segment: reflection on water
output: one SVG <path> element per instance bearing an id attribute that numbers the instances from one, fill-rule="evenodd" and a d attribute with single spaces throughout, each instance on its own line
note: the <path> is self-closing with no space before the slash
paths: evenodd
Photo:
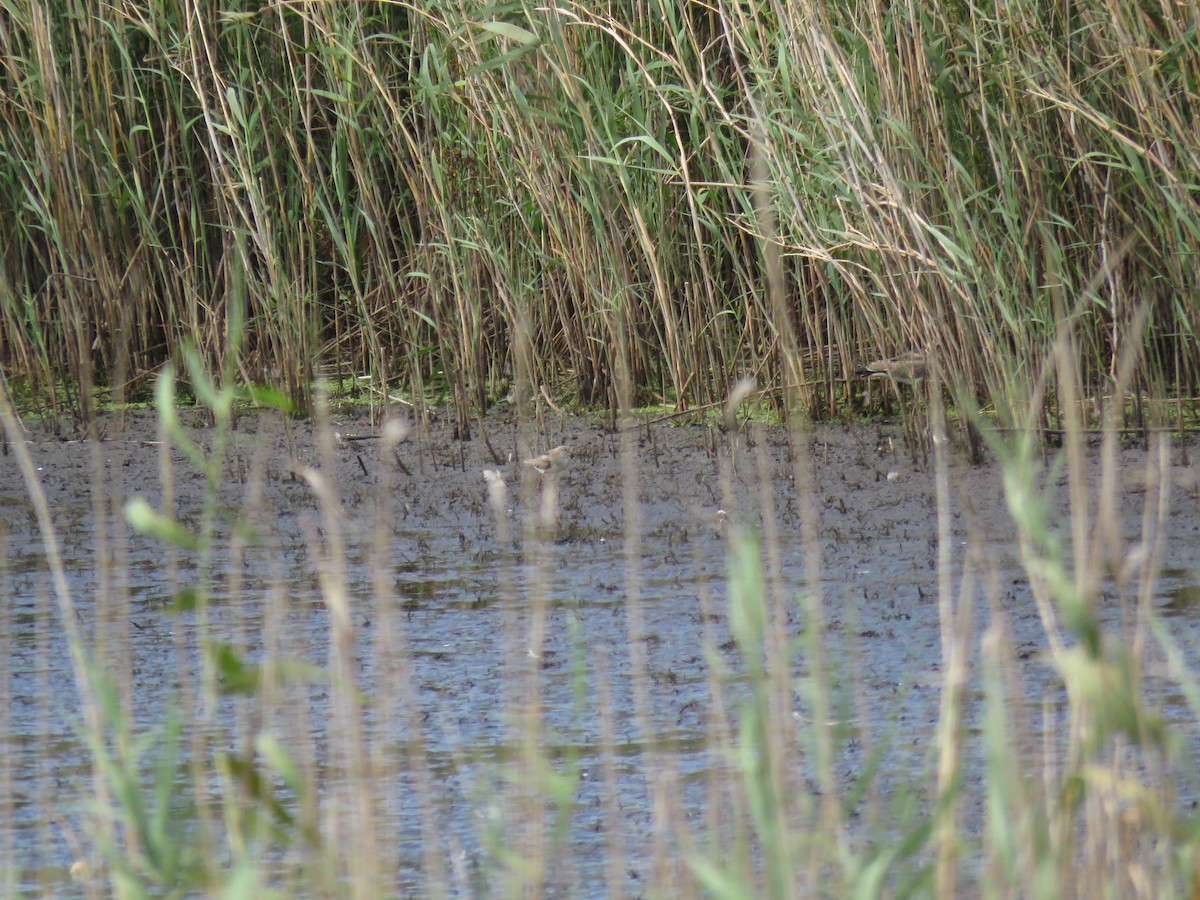
<path id="1" fill-rule="evenodd" d="M 602 662 L 630 884 L 634 892 L 651 844 L 651 785 L 668 773 L 697 824 L 703 819 L 714 770 L 734 765 L 712 745 L 714 680 L 733 715 L 745 693 L 744 668 L 728 625 L 723 527 L 715 527 L 718 473 L 703 441 L 683 430 L 665 435 L 644 467 L 641 495 L 641 632 L 630 634 L 620 468 L 612 455 L 598 455 L 584 477 L 564 478 L 557 534 L 528 557 L 520 540 L 498 544 L 482 478 L 446 466 L 400 480 L 394 497 L 380 498 L 358 485 L 343 523 L 359 685 L 365 700 L 366 739 L 382 788 L 376 800 L 388 813 L 400 891 L 417 891 L 423 859 L 415 759 L 430 767 L 440 842 L 448 855 L 481 867 L 488 830 L 505 824 L 498 802 L 514 754 L 514 712 L 531 670 L 539 676 L 548 757 L 577 776 L 566 842 L 572 847 L 573 884 L 584 893 L 603 884 L 606 841 L 597 665 Z M 261 543 L 238 549 L 235 571 L 227 526 L 206 571 L 196 557 L 181 555 L 176 583 L 168 583 L 165 550 L 108 519 L 107 559 L 100 559 L 89 505 L 64 501 L 55 507 L 67 573 L 83 632 L 128 705 L 137 737 L 155 734 L 189 696 L 183 752 L 198 729 L 215 748 L 238 748 L 250 727 L 277 734 L 284 746 L 313 746 L 318 785 L 330 792 L 331 686 L 327 675 L 278 686 L 255 701 L 224 695 L 210 711 L 197 700 L 205 641 L 229 644 L 250 666 L 284 658 L 327 669 L 331 624 L 319 590 L 324 529 L 306 492 L 278 477 L 252 518 Z M 875 458 L 875 431 L 830 430 L 822 451 L 842 458 L 816 472 L 825 650 L 831 667 L 840 746 L 836 770 L 848 789 L 877 762 L 873 787 L 886 802 L 909 795 L 917 806 L 928 803 L 928 784 L 912 773 L 928 771 L 941 699 L 941 646 L 931 479 L 919 470 L 889 481 Z M 0 807 L 5 811 L 0 871 L 67 872 L 93 788 L 76 687 L 36 528 L 9 500 L 3 633 Z M 976 645 L 997 614 L 1004 617 L 1034 722 L 1042 724 L 1042 705 L 1065 711 L 1067 701 L 1045 655 L 1046 641 L 1014 545 L 995 470 L 956 469 L 954 585 L 959 590 L 970 546 L 974 591 L 955 600 L 972 604 Z M 795 495 L 781 440 L 771 448 L 781 538 L 769 592 L 784 603 L 778 618 L 792 651 L 793 715 L 802 747 L 811 740 L 804 565 Z M 1172 542 L 1157 605 L 1193 666 L 1200 643 L 1196 549 L 1190 541 Z M 981 689 L 974 681 L 968 692 L 967 828 L 982 829 Z M 645 656 L 653 734 L 642 733 L 636 711 L 631 639 Z M 207 613 L 169 611 L 178 588 L 194 587 L 204 571 L 213 573 Z M 113 501 L 155 482 L 144 459 L 141 470 L 114 467 Z M 1192 720 L 1168 679 L 1146 683 L 1167 715 Z M 376 578 L 376 501 L 385 502 L 389 538 L 383 579 Z M 757 474 L 747 466 L 736 516 L 757 518 Z M 539 591 L 546 599 L 544 644 L 529 646 Z M 1117 629 L 1126 613 L 1115 600 L 1099 611 L 1104 627 Z M 513 496 L 509 529 L 522 536 L 525 507 Z M 1126 534 L 1135 534 L 1141 506 L 1130 501 Z M 1184 536 L 1193 528 L 1194 511 L 1170 522 Z M 338 477 L 362 481 L 353 454 Z M 817 775 L 806 762 L 797 782 L 815 785 Z M 182 768 L 180 790 L 193 789 Z"/>
<path id="2" fill-rule="evenodd" d="M 1161 592 L 1162 600 L 1158 605 L 1158 611 L 1166 616 L 1188 616 L 1193 617 L 1200 616 L 1200 584 L 1188 582 L 1174 584 Z"/>

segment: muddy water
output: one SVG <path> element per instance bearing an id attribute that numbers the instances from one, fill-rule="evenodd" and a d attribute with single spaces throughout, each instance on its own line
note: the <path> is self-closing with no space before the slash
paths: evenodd
<path id="1" fill-rule="evenodd" d="M 418 884 L 422 837 L 409 748 L 423 741 L 430 760 L 433 805 L 451 882 L 468 891 L 479 886 L 503 768 L 511 763 L 511 699 L 535 657 L 554 758 L 580 768 L 571 823 L 552 878 L 562 893 L 593 893 L 603 884 L 606 847 L 596 669 L 606 671 L 627 882 L 618 893 L 643 890 L 652 845 L 650 784 L 671 773 L 693 828 L 703 828 L 708 772 L 721 761 L 709 751 L 715 663 L 728 707 L 736 709 L 745 668 L 729 630 L 726 535 L 739 522 L 776 537 L 780 612 L 797 685 L 792 713 L 802 744 L 811 740 L 811 714 L 803 684 L 810 670 L 806 561 L 818 557 L 822 634 L 845 738 L 840 744 L 835 773 L 849 791 L 884 747 L 872 789 L 882 808 L 927 810 L 942 677 L 936 496 L 931 470 L 908 459 L 899 426 L 817 427 L 801 437 L 812 486 L 797 491 L 786 433 L 766 428 L 734 441 L 702 427 L 655 426 L 633 438 L 639 543 L 627 553 L 626 476 L 620 438 L 581 418 L 556 424 L 537 449 L 569 443 L 577 457 L 558 479 L 557 518 L 550 540 L 523 542 L 529 510 L 547 488 L 535 474 L 507 461 L 520 456 L 512 423 L 489 421 L 486 438 L 457 443 L 444 428 L 412 435 L 393 458 L 375 441 L 341 443 L 325 472 L 337 482 L 360 687 L 368 699 L 366 741 L 386 776 L 377 797 L 387 823 L 380 838 L 404 890 Z M 205 569 L 195 556 L 182 554 L 173 580 L 163 546 L 132 533 L 114 511 L 135 494 L 161 505 L 161 463 L 153 418 L 144 415 L 96 447 L 32 435 L 29 447 L 53 514 L 78 625 L 128 699 L 137 732 L 150 733 L 195 690 L 200 667 L 197 615 L 167 610 L 177 587 L 194 585 Z M 0 692 L 7 701 L 0 719 L 0 873 L 20 868 L 25 886 L 59 882 L 80 851 L 90 768 L 79 726 L 81 713 L 44 547 L 14 457 L 0 458 L 0 511 L 5 539 Z M 251 664 L 286 657 L 328 667 L 330 622 L 316 575 L 331 531 L 296 467 L 322 463 L 313 430 L 264 417 L 242 421 L 224 465 L 208 635 L 237 646 Z M 950 478 L 951 581 L 957 602 L 972 611 L 974 660 L 986 628 L 1002 618 L 1031 722 L 1065 721 L 1065 696 L 1046 659 L 1047 640 L 1020 560 L 997 466 L 952 459 Z M 331 724 L 328 680 L 286 687 L 278 702 L 258 710 L 225 698 L 214 710 L 192 709 L 185 729 L 207 729 L 233 748 L 251 724 L 277 734 L 323 773 Z M 1200 665 L 1200 507 L 1193 492 L 1174 494 L 1155 602 L 1191 665 Z M 984 822 L 978 666 L 968 692 L 964 827 L 979 836 Z M 177 451 L 170 459 L 180 516 L 188 524 L 202 520 L 206 481 Z M 1193 747 L 1197 730 L 1174 685 L 1160 673 L 1147 678 L 1147 691 Z M 1140 536 L 1147 493 L 1133 485 L 1120 494 L 1117 512 L 1128 551 Z M 653 743 L 637 725 L 631 639 L 645 656 Z M 503 506 L 509 540 L 501 542 L 483 470 L 498 469 L 509 483 Z M 1100 599 L 1103 624 L 1116 631 L 1132 602 L 1109 584 Z M 1046 478 L 1051 520 L 1065 523 L 1066 479 Z M 547 599 L 544 644 L 530 647 L 536 596 Z M 406 716 L 397 659 L 406 660 L 418 714 Z M 1193 804 L 1198 788 L 1186 762 L 1178 770 L 1180 803 Z M 807 558 L 801 537 L 808 500 L 820 548 Z M 257 540 L 239 546 L 227 524 L 237 515 L 252 524 Z M 1135 486 L 1145 456 L 1122 450 L 1121 472 Z M 630 559 L 635 563 L 641 625 L 631 630 Z M 370 434 L 368 422 L 340 421 L 343 433 Z M 816 773 L 804 763 L 795 783 L 815 787 Z M 1191 470 L 1175 466 L 1172 476 L 1195 491 Z M 382 561 L 374 548 L 379 521 L 387 527 Z M 212 438 L 196 419 L 191 433 L 203 445 Z M 905 827 L 894 819 L 875 838 Z M 383 597 L 371 577 L 381 564 Z"/>

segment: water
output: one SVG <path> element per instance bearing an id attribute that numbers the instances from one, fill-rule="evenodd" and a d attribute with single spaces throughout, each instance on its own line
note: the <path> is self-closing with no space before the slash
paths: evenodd
<path id="1" fill-rule="evenodd" d="M 438 841 L 451 886 L 470 894 L 489 883 L 488 843 L 511 826 L 505 802 L 518 766 L 516 713 L 535 683 L 542 696 L 544 753 L 574 783 L 549 882 L 567 893 L 601 890 L 610 849 L 602 710 L 608 715 L 626 893 L 644 891 L 649 873 L 655 791 L 668 784 L 690 827 L 703 834 L 714 770 L 732 765 L 710 738 L 733 724 L 748 693 L 745 662 L 730 629 L 725 533 L 737 521 L 759 527 L 763 498 L 775 507 L 779 571 L 767 587 L 792 667 L 792 721 L 802 753 L 792 781 L 815 790 L 806 562 L 801 536 L 802 510 L 781 432 L 765 431 L 763 447 L 710 450 L 711 438 L 702 428 L 665 428 L 638 450 L 640 550 L 636 558 L 640 627 L 632 627 L 619 440 L 577 421 L 547 441 L 576 446 L 576 462 L 562 479 L 555 532 L 545 542 L 524 543 L 526 508 L 544 487 L 534 475 L 523 495 L 518 468 L 506 464 L 509 541 L 500 543 L 481 471 L 495 466 L 482 447 L 430 436 L 401 445 L 402 470 L 368 444 L 340 448 L 335 462 L 357 685 L 364 699 L 364 743 L 376 767 L 381 848 L 395 864 L 398 891 L 419 890 L 424 840 Z M 135 736 L 158 735 L 172 712 L 183 710 L 185 756 L 198 729 L 213 747 L 238 754 L 259 730 L 279 737 L 328 802 L 345 783 L 331 751 L 343 737 L 334 717 L 330 613 L 321 599 L 331 529 L 291 463 L 318 460 L 311 433 L 285 434 L 264 418 L 255 434 L 239 435 L 221 492 L 206 626 L 195 611 L 171 612 L 177 589 L 196 586 L 205 570 L 196 554 L 180 553 L 178 582 L 171 584 L 163 545 L 130 532 L 113 510 L 137 493 L 160 505 L 157 449 L 138 440 L 152 435 L 150 421 L 135 422 L 126 438 L 102 444 L 99 472 L 84 444 L 32 443 L 56 524 L 79 629 L 127 700 Z M 879 452 L 881 429 L 829 427 L 813 432 L 811 496 L 820 546 L 821 642 L 830 671 L 839 745 L 835 776 L 848 792 L 884 749 L 871 785 L 878 803 L 927 811 L 943 680 L 933 477 L 899 456 Z M 18 890 L 69 889 L 68 868 L 86 854 L 91 770 L 78 693 L 43 549 L 13 458 L 0 461 L 0 507 L 6 514 L 5 608 L 0 623 L 8 653 L 0 672 L 6 702 L 0 730 L 0 871 L 21 872 Z M 972 615 L 973 673 L 968 689 L 963 826 L 978 836 L 984 817 L 978 651 L 984 633 L 1002 617 L 1038 749 L 1046 701 L 1061 727 L 1067 705 L 1021 560 L 996 467 L 954 463 L 951 481 L 954 602 Z M 1167 521 L 1165 564 L 1152 597 L 1190 666 L 1197 664 L 1200 585 L 1195 498 L 1183 494 Z M 212 643 L 231 645 L 248 667 L 286 660 L 293 675 L 257 701 L 225 694 L 210 708 L 200 700 L 203 657 Z M 1196 740 L 1195 719 L 1161 660 L 1150 666 L 1143 693 L 1170 718 L 1188 751 Z M 205 483 L 180 456 L 174 474 L 181 520 L 201 521 Z M 1110 578 L 1099 594 L 1097 617 L 1109 633 L 1134 620 L 1131 591 L 1120 602 Z M 1117 510 L 1127 550 L 1139 536 L 1144 494 L 1131 490 Z M 638 727 L 635 652 L 644 656 L 650 734 Z M 106 555 L 99 553 L 92 492 L 104 485 Z M 1178 766 L 1180 803 L 1196 797 L 1189 765 Z M 273 865 L 285 873 L 303 861 L 301 852 L 273 852 Z M 256 541 L 238 545 L 231 521 L 252 524 Z M 538 601 L 544 601 L 544 642 L 531 645 Z M 386 526 L 385 556 L 376 558 L 376 525 Z M 437 826 L 434 838 L 422 830 L 422 802 Z M 1063 515 L 1066 491 L 1058 485 L 1051 506 Z M 194 790 L 181 768 L 179 791 Z M 296 799 L 277 784 L 283 806 Z"/>

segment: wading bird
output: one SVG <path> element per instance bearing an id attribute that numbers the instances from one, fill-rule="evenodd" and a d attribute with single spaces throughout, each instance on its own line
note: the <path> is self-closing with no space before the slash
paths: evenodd
<path id="1" fill-rule="evenodd" d="M 921 410 L 919 388 L 928 378 L 928 360 L 924 354 L 911 351 L 892 358 L 878 359 L 858 368 L 855 373 L 861 377 L 887 379 L 900 405 L 904 406 L 900 385 L 909 384 L 913 394 L 911 412 L 904 416 L 906 438 L 914 463 L 918 458 L 918 452 L 923 460 L 927 460 L 928 443 L 926 437 L 928 424 Z"/>
<path id="2" fill-rule="evenodd" d="M 927 362 L 923 353 L 909 352 L 896 357 L 876 360 L 858 368 L 856 374 L 862 377 L 874 377 L 887 378 L 895 384 L 907 384 L 914 386 L 924 380 L 927 375 Z"/>
<path id="3" fill-rule="evenodd" d="M 530 466 L 543 476 L 549 473 L 558 473 L 565 469 L 571 452 L 567 446 L 561 445 L 540 456 L 525 460 L 522 464 Z"/>

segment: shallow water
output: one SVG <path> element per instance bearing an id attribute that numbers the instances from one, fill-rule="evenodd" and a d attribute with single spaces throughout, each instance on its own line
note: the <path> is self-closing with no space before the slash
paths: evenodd
<path id="1" fill-rule="evenodd" d="M 513 765 L 512 701 L 537 673 L 550 758 L 579 774 L 565 847 L 548 878 L 558 893 L 593 894 L 604 886 L 606 841 L 597 665 L 606 672 L 627 883 L 617 893 L 643 891 L 652 841 L 651 792 L 665 778 L 678 785 L 690 825 L 702 831 L 712 767 L 728 764 L 709 748 L 716 676 L 733 711 L 746 692 L 743 661 L 730 633 L 725 534 L 738 522 L 778 537 L 777 613 L 790 649 L 794 721 L 802 747 L 811 741 L 811 710 L 803 684 L 810 672 L 803 510 L 810 496 L 820 552 L 819 597 L 837 714 L 846 724 L 834 770 L 847 790 L 863 775 L 871 748 L 885 747 L 873 788 L 882 802 L 927 808 L 942 685 L 936 499 L 932 473 L 904 456 L 899 426 L 817 427 L 807 434 L 812 486 L 796 490 L 784 432 L 764 428 L 750 444 L 688 426 L 640 430 L 635 459 L 640 546 L 629 556 L 620 439 L 578 419 L 547 435 L 543 446 L 571 443 L 578 457 L 559 482 L 557 524 L 549 540 L 526 542 L 527 511 L 546 488 L 535 475 L 489 459 L 482 439 L 461 443 L 438 431 L 409 438 L 393 464 L 376 441 L 342 445 L 334 452 L 358 683 L 367 701 L 365 741 L 387 785 L 374 799 L 388 815 L 379 841 L 396 864 L 399 891 L 420 885 L 422 836 L 412 753 L 428 758 L 434 813 L 451 885 L 471 892 L 486 875 L 486 834 L 503 825 L 501 773 Z M 54 516 L 79 628 L 125 695 L 138 734 L 151 734 L 198 684 L 202 635 L 198 613 L 169 611 L 176 589 L 195 585 L 205 569 L 196 557 L 181 553 L 173 584 L 163 546 L 133 533 L 114 510 L 138 493 L 160 506 L 159 460 L 152 419 L 144 416 L 98 447 L 36 438 L 28 444 Z M 91 767 L 79 730 L 81 710 L 41 538 L 13 455 L 0 460 L 0 501 L 7 541 L 2 577 L 8 602 L 0 623 L 8 653 L 0 668 L 5 710 L 0 730 L 0 872 L 23 872 L 18 890 L 66 884 L 66 870 L 81 851 Z M 243 424 L 225 466 L 206 637 L 236 646 L 249 664 L 284 658 L 330 667 L 330 625 L 318 582 L 330 530 L 294 465 L 320 459 L 311 430 L 263 418 Z M 972 467 L 955 457 L 950 476 L 953 593 L 972 613 L 974 650 L 998 614 L 1007 627 L 1030 721 L 1042 728 L 1044 701 L 1061 721 L 1067 701 L 1053 670 L 995 465 Z M 308 763 L 329 794 L 332 688 L 327 678 L 286 687 L 260 709 L 226 696 L 211 711 L 192 707 L 185 731 L 204 729 L 217 747 L 239 747 L 250 723 L 312 753 Z M 1178 492 L 1169 519 L 1156 605 L 1193 669 L 1200 663 L 1200 510 L 1194 495 Z M 978 837 L 984 824 L 978 665 L 968 690 L 963 827 Z M 1188 748 L 1196 745 L 1195 721 L 1172 680 L 1151 665 L 1145 692 L 1174 721 Z M 205 481 L 179 453 L 172 466 L 181 521 L 200 522 Z M 488 504 L 484 468 L 498 468 L 509 482 L 504 544 Z M 1127 550 L 1139 537 L 1145 492 L 1124 491 L 1118 511 Z M 632 646 L 645 655 L 651 735 L 638 728 Z M 1099 619 L 1109 632 L 1133 615 L 1109 582 L 1100 595 Z M 491 446 L 520 458 L 512 425 L 491 422 Z M 1197 798 L 1190 764 L 1175 774 L 1181 804 Z M 382 593 L 374 580 L 376 525 L 385 525 Z M 544 644 L 529 645 L 537 598 L 545 599 Z M 254 526 L 256 541 L 238 545 L 228 525 L 236 516 Z M 1050 484 L 1052 514 L 1065 523 L 1065 488 Z M 1140 471 L 1142 454 L 1123 450 L 1122 471 Z M 795 783 L 815 788 L 817 773 L 803 762 Z M 640 627 L 631 617 L 631 565 L 635 570 Z M 103 486 L 103 529 L 96 529 L 94 490 Z M 401 662 L 418 710 L 405 709 Z M 348 423 L 344 431 L 366 433 L 367 423 Z"/>

